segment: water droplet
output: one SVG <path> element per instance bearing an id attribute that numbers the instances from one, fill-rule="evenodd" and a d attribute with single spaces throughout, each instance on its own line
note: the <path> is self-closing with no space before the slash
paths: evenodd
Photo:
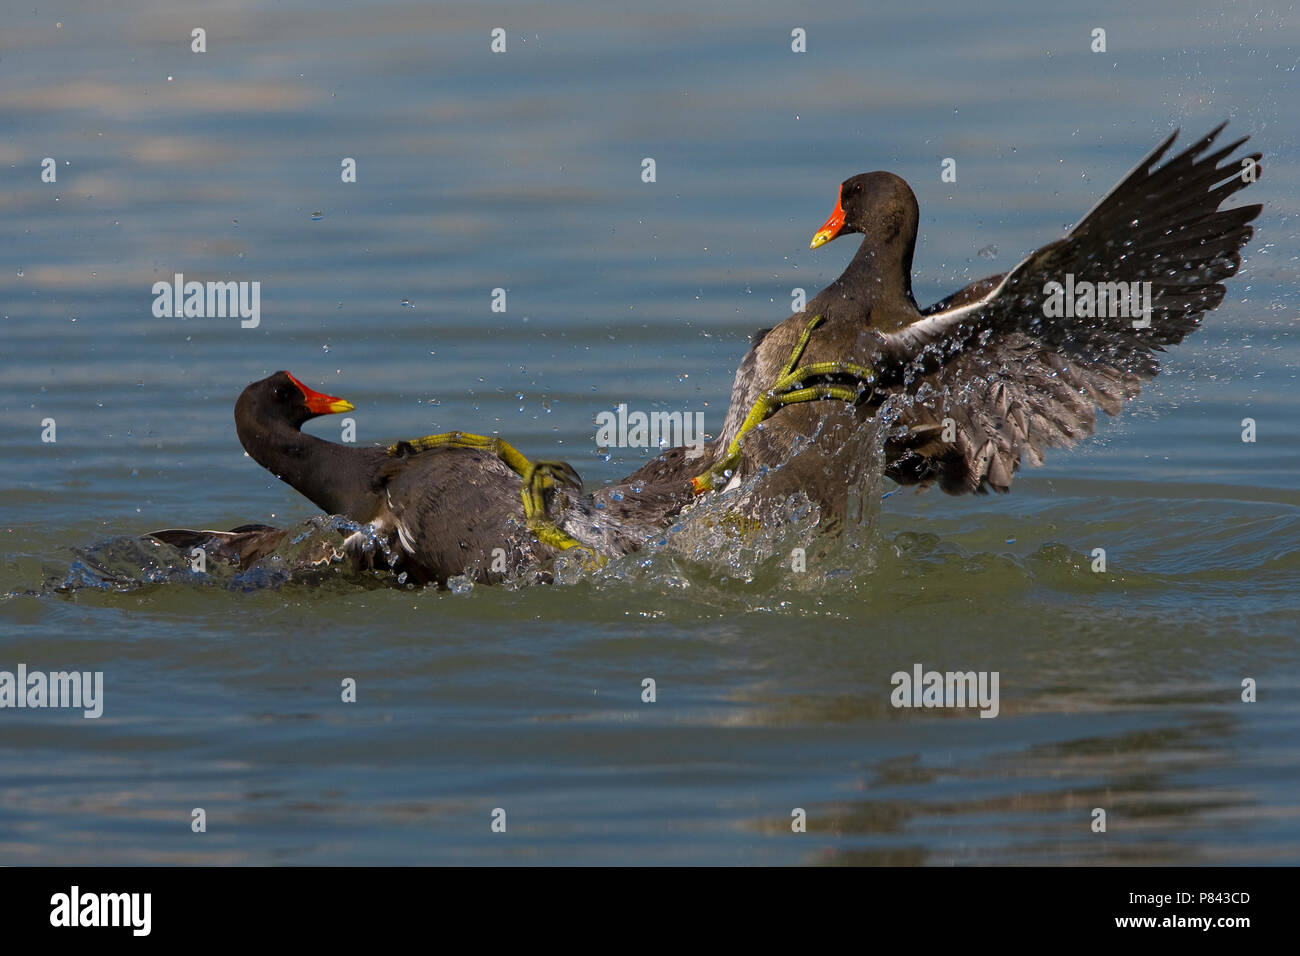
<path id="1" fill-rule="evenodd" d="M 996 258 L 998 251 L 995 244 L 990 244 L 978 250 L 977 255 L 982 258 L 989 259 Z"/>
<path id="2" fill-rule="evenodd" d="M 323 212 L 318 210 L 319 211 L 313 211 L 311 215 L 311 221 L 318 221 L 322 220 L 324 215 Z"/>

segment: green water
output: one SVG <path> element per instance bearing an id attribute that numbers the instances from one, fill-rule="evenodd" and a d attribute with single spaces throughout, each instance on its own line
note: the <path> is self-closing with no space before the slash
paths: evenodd
<path id="1" fill-rule="evenodd" d="M 616 12 L 597 5 L 250 4 L 213 10 L 149 2 L 11 11 L 0 40 L 0 166 L 9 239 L 0 250 L 0 528 L 0 668 L 103 671 L 105 713 L 0 709 L 0 863 L 1300 863 L 1300 497 L 1296 362 L 1296 11 L 1286 4 L 1240 10 L 1176 2 L 1057 11 L 999 1 L 975 8 L 676 4 Z M 774 558 L 700 545 L 690 524 L 662 546 L 557 587 L 414 592 L 342 574 L 170 576 L 151 584 L 121 539 L 161 527 L 305 522 L 314 509 L 242 455 L 230 411 L 243 385 L 281 367 L 352 401 L 361 443 L 458 428 L 502 434 L 532 456 L 567 458 L 594 488 L 638 467 L 642 451 L 595 447 L 593 416 L 615 406 L 697 412 L 716 430 L 750 332 L 787 316 L 794 286 L 815 293 L 844 268 L 852 243 L 806 248 L 848 174 L 887 167 L 911 181 L 922 207 L 915 290 L 925 304 L 1055 238 L 1175 124 L 1194 135 L 1226 117 L 1264 153 L 1265 176 L 1247 195 L 1267 205 L 1228 297 L 1117 422 L 1017 479 L 1009 496 L 963 498 L 901 490 L 873 504 L 858 544 L 803 572 L 789 570 L 797 536 L 773 539 Z M 263 282 L 262 324 L 153 318 L 151 284 L 174 275 Z M 891 675 L 914 667 L 999 672 L 1000 713 L 891 707 Z M 122 574 L 120 588 L 47 586 L 97 581 L 88 559 Z M 1096 24 L 1107 25 L 1111 53 L 1086 50 Z M 492 27 L 508 28 L 508 53 L 488 52 Z M 939 161 L 958 158 L 958 184 L 940 183 Z M 340 183 L 340 158 L 358 159 L 358 183 Z M 209 30 L 209 52 L 189 52 L 193 26 Z M 808 30 L 809 53 L 789 52 L 793 27 Z M 58 159 L 58 183 L 40 182 L 42 157 Z M 639 181 L 645 156 L 657 159 L 658 182 Z M 57 419 L 57 443 L 39 441 L 44 417 Z M 507 312 L 489 310 L 495 287 L 508 289 Z M 193 808 L 206 810 L 207 833 L 191 832 Z M 308 429 L 337 440 L 334 420 Z"/>

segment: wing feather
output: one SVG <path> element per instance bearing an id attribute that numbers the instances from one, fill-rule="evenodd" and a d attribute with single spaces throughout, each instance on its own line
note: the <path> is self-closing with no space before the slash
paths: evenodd
<path id="1" fill-rule="evenodd" d="M 1222 125 L 1160 165 L 1179 135 L 1176 130 L 1097 203 L 1063 238 L 1035 251 L 1008 273 L 978 281 L 923 312 L 924 317 L 882 338 L 884 361 L 879 385 L 890 394 L 886 413 L 895 426 L 887 448 L 891 477 L 905 484 L 936 481 L 950 493 L 1006 491 L 1022 461 L 1040 465 L 1046 448 L 1068 446 L 1094 431 L 1097 409 L 1114 416 L 1160 368 L 1156 354 L 1194 331 L 1203 314 L 1219 306 L 1227 291 L 1222 282 L 1236 274 L 1261 205 L 1219 210 L 1224 201 L 1259 177 L 1259 152 L 1223 162 L 1247 141 L 1245 137 L 1211 151 Z M 1150 282 L 1150 326 L 1136 329 L 1130 316 L 1050 318 L 1046 316 L 1047 282 L 1064 283 L 1067 273 L 1077 283 Z M 1242 175 L 1248 159 L 1256 175 Z"/>

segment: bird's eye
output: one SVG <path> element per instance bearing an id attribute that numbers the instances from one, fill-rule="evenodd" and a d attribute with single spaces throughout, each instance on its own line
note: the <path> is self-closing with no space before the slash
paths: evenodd
<path id="1" fill-rule="evenodd" d="M 286 394 L 284 388 L 276 388 L 274 392 L 274 396 L 278 399 L 284 399 Z"/>

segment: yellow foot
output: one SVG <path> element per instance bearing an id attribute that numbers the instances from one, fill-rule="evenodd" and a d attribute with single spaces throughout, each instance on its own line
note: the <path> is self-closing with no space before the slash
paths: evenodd
<path id="1" fill-rule="evenodd" d="M 562 461 L 531 461 L 506 441 L 498 437 L 454 431 L 399 442 L 389 447 L 386 454 L 391 457 L 439 448 L 470 448 L 490 451 L 522 479 L 521 497 L 528 527 L 540 542 L 560 551 L 578 548 L 588 553 L 593 560 L 603 563 L 603 559 L 550 521 L 546 513 L 545 494 L 549 489 L 564 488 L 576 491 L 581 489 L 581 478 L 573 467 Z"/>
<path id="2" fill-rule="evenodd" d="M 773 386 L 759 397 L 729 445 L 725 456 L 708 471 L 692 479 L 694 493 L 699 494 L 715 489 L 719 478 L 734 470 L 741 456 L 741 442 L 746 435 L 781 408 L 788 405 L 826 399 L 837 399 L 851 404 L 859 399 L 874 376 L 874 371 L 868 367 L 848 362 L 819 362 L 795 369 L 814 330 L 823 321 L 820 315 L 814 317 L 807 325 Z M 807 386 L 807 379 L 831 375 L 849 376 L 860 380 L 856 387 L 828 384 Z"/>

